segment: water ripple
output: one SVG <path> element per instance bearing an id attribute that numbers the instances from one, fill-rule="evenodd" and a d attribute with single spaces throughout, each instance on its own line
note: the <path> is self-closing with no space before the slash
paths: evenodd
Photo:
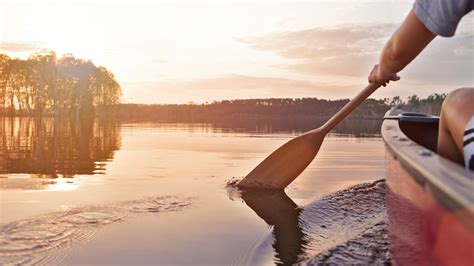
<path id="1" fill-rule="evenodd" d="M 303 207 L 299 207 L 281 190 L 269 190 L 255 189 L 239 191 L 234 189 L 236 181 L 229 181 L 231 199 L 236 196 L 240 197 L 256 214 L 272 227 L 272 232 L 261 238 L 251 251 L 244 253 L 236 259 L 237 264 L 254 265 L 264 265 L 273 264 L 282 265 L 305 264 L 313 265 L 328 264 L 385 264 L 390 263 L 390 256 L 388 248 L 388 243 L 385 201 L 385 183 L 383 179 L 372 183 L 361 184 L 330 194 Z"/>
<path id="2" fill-rule="evenodd" d="M 179 211 L 191 204 L 193 198 L 182 198 L 167 196 L 153 197 L 140 200 L 130 201 L 112 205 L 90 206 L 69 209 L 48 214 L 41 217 L 11 222 L 4 225 L 0 226 L 0 264 L 57 264 L 62 258 L 57 251 L 67 249 L 89 241 L 102 226 L 123 220 L 128 216 L 139 213 L 149 213 Z"/>
<path id="3" fill-rule="evenodd" d="M 385 183 L 382 179 L 373 183 L 361 184 L 329 195 L 305 207 L 301 214 L 300 219 L 305 234 L 310 236 L 306 248 L 306 263 L 311 264 L 340 264 L 355 263 L 359 264 L 390 263 L 390 258 L 388 247 L 388 242 L 385 203 Z"/>

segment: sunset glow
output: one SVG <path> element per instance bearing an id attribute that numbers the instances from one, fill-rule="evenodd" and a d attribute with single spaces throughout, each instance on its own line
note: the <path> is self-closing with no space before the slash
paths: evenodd
<path id="1" fill-rule="evenodd" d="M 365 85 L 367 74 L 373 64 L 377 63 L 379 53 L 385 42 L 411 8 L 412 1 L 308 1 L 295 3 L 284 1 L 146 1 L 139 4 L 125 1 L 4 1 L 0 2 L 0 52 L 13 56 L 27 57 L 31 52 L 50 48 L 60 54 L 71 53 L 80 58 L 90 59 L 97 65 L 104 65 L 114 73 L 123 88 L 123 102 L 152 103 L 173 103 L 202 102 L 225 99 L 293 97 L 348 98 Z M 448 91 L 457 87 L 472 84 L 473 63 L 472 40 L 473 14 L 463 20 L 454 38 L 438 40 L 401 74 L 403 82 L 395 84 L 388 90 L 381 90 L 373 96 L 379 98 L 398 95 L 405 97 L 414 93 L 421 96 Z M 456 64 L 462 71 L 453 71 L 452 64 Z M 455 54 L 452 61 L 445 57 L 450 53 Z M 351 38 L 336 39 L 334 34 Z"/>
<path id="2" fill-rule="evenodd" d="M 406 265 L 474 265 L 474 171 L 474 76 L 474 0 L 0 0 L 0 265 Z"/>

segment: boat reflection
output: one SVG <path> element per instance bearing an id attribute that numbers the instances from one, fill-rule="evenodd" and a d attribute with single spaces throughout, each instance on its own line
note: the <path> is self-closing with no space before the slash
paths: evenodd
<path id="1" fill-rule="evenodd" d="M 300 214 L 302 210 L 287 196 L 283 190 L 274 190 L 252 189 L 243 191 L 242 190 L 241 197 L 248 206 L 261 218 L 269 225 L 273 226 L 273 232 L 274 241 L 272 245 L 275 252 L 274 264 L 283 265 L 292 265 L 300 261 L 301 257 L 304 253 L 304 248 L 308 241 L 306 236 L 301 227 L 300 222 Z"/>
<path id="2" fill-rule="evenodd" d="M 60 177 L 71 178 L 77 175 L 89 175 L 101 173 L 105 170 L 105 163 L 113 158 L 114 154 L 120 147 L 121 140 L 120 129 L 113 123 L 105 121 L 89 120 L 78 121 L 71 119 L 35 118 L 24 117 L 8 118 L 2 117 L 0 121 L 0 174 L 27 174 L 32 177 L 43 178 L 56 178 Z"/>

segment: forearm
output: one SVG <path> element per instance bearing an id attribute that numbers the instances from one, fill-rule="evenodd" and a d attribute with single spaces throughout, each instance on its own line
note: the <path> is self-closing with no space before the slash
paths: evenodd
<path id="1" fill-rule="evenodd" d="M 381 72 L 389 74 L 393 73 L 397 73 L 407 66 L 435 37 L 436 35 L 430 32 L 416 16 L 412 10 L 403 23 L 393 35 L 384 48 L 381 55 L 379 65 Z"/>
<path id="2" fill-rule="evenodd" d="M 402 50 L 394 45 L 392 38 L 385 46 L 380 57 L 379 67 L 381 72 L 386 73 L 397 73 L 405 68 L 416 56 L 411 56 L 403 50 L 404 49 L 402 46 Z M 397 47 L 400 50 L 396 50 Z"/>

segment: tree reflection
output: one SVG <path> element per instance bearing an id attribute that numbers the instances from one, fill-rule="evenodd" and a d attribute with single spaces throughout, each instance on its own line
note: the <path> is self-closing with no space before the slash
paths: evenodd
<path id="1" fill-rule="evenodd" d="M 112 159 L 115 151 L 120 148 L 121 137 L 119 128 L 113 123 L 88 119 L 78 120 L 66 119 L 18 117 L 12 118 L 0 117 L 0 173 L 19 174 L 30 174 L 34 177 L 45 178 L 52 178 L 63 177 L 70 178 L 80 174 L 97 174 L 105 169 L 105 162 Z"/>

